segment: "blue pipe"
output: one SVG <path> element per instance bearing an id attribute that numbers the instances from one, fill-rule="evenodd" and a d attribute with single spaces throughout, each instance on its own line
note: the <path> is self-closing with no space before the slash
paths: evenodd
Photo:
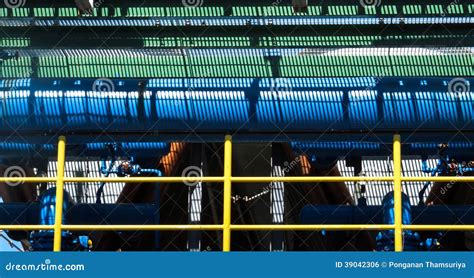
<path id="1" fill-rule="evenodd" d="M 55 215 L 56 193 L 56 188 L 52 187 L 41 194 L 39 202 L 40 204 L 40 208 L 39 225 L 55 225 Z M 65 190 L 64 192 L 63 211 L 66 212 L 72 204 L 70 195 Z M 64 213 L 62 220 L 63 224 L 67 224 Z"/>
<path id="2" fill-rule="evenodd" d="M 4 99 L 0 133 L 9 134 L 18 129 L 22 134 L 66 131 L 77 134 L 112 133 L 142 133 L 146 131 L 166 133 L 188 132 L 193 129 L 196 133 L 277 132 L 283 129 L 287 132 L 354 132 L 358 133 L 366 131 L 377 132 L 445 131 L 474 130 L 474 108 L 471 104 L 474 100 L 473 92 L 449 93 L 448 85 L 452 78 L 385 78 L 381 80 L 371 77 L 355 78 L 289 78 L 284 80 L 267 78 L 207 79 L 163 79 L 149 80 L 144 93 L 138 95 L 138 81 L 112 80 L 115 90 L 125 93 L 109 92 L 89 92 L 94 80 L 81 80 L 80 86 L 63 80 L 54 86 L 47 80 L 31 80 L 15 90 L 9 91 L 9 97 Z M 474 83 L 474 79 L 467 77 L 466 82 Z"/>
<path id="3" fill-rule="evenodd" d="M 55 225 L 56 193 L 56 188 L 52 187 L 41 194 L 39 201 L 39 225 Z M 68 231 L 62 231 L 61 236 L 62 236 L 61 249 L 65 251 L 70 250 L 88 250 L 90 246 L 89 238 L 88 236 L 76 235 Z M 42 230 L 40 231 L 32 232 L 30 236 L 31 245 L 34 251 L 53 251 L 54 231 L 50 230 Z M 67 191 L 64 191 L 63 210 L 62 223 L 67 225 L 66 214 L 72 205 L 71 198 Z"/>

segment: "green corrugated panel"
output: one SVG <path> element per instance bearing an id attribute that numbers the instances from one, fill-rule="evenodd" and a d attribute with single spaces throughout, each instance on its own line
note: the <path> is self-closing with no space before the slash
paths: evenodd
<path id="1" fill-rule="evenodd" d="M 154 16 L 166 16 L 166 13 L 165 8 L 161 7 L 157 7 L 155 8 L 155 12 Z"/>
<path id="2" fill-rule="evenodd" d="M 109 16 L 109 9 L 107 8 L 101 8 L 102 17 L 103 16 L 107 16 L 105 17 Z"/>
<path id="3" fill-rule="evenodd" d="M 58 16 L 61 17 L 67 16 L 66 13 L 66 8 L 59 8 L 58 11 Z"/>
<path id="4" fill-rule="evenodd" d="M 422 14 L 422 6 L 420 5 L 407 5 L 403 6 L 403 14 Z"/>
<path id="5" fill-rule="evenodd" d="M 264 7 L 259 7 L 260 12 L 262 16 L 273 16 L 279 12 L 275 11 L 274 7 L 270 6 L 262 6 Z"/>
<path id="6" fill-rule="evenodd" d="M 386 15 L 390 15 L 397 14 L 397 7 L 394 5 L 383 5 L 381 9 L 381 13 Z"/>
<path id="7" fill-rule="evenodd" d="M 328 15 L 338 15 L 338 6 L 328 6 Z"/>
<path id="8" fill-rule="evenodd" d="M 427 14 L 437 14 L 439 15 L 443 13 L 443 6 L 441 5 L 427 5 Z"/>
<path id="9" fill-rule="evenodd" d="M 231 11 L 231 15 L 234 16 L 240 16 L 241 14 L 241 7 L 232 7 Z"/>
<path id="10" fill-rule="evenodd" d="M 28 38 L 3 38 L 1 39 L 0 40 L 0 47 L 26 47 L 30 45 L 30 39 Z"/>
<path id="11" fill-rule="evenodd" d="M 127 16 L 133 17 L 168 16 L 186 16 L 190 17 L 203 16 L 224 16 L 224 7 L 170 7 L 166 8 L 162 7 L 129 7 Z M 437 14 L 444 12 L 451 14 L 463 14 L 467 12 L 470 14 L 474 13 L 474 4 L 465 4 L 468 10 L 465 10 L 463 5 L 454 3 L 444 7 L 440 5 L 404 5 L 401 12 L 408 15 Z M 272 6 L 246 7 L 233 7 L 231 15 L 234 16 L 289 16 L 293 15 L 293 10 L 291 6 Z M 338 16 L 346 16 L 357 15 L 359 7 L 355 5 L 345 5 L 341 6 L 328 6 L 329 15 Z M 33 15 L 37 17 L 50 17 L 54 16 L 54 8 L 33 8 Z M 59 9 L 59 16 L 64 17 L 73 17 L 77 15 L 77 10 L 74 8 L 67 8 L 63 7 Z M 382 5 L 380 8 L 382 14 L 389 15 L 393 15 L 397 14 L 397 9 L 395 5 Z M 22 17 L 29 16 L 29 8 L 19 8 L 12 10 L 13 16 L 18 17 Z M 310 6 L 308 9 L 308 15 L 318 16 L 321 15 L 322 6 Z M 362 9 L 364 9 L 364 14 L 371 15 L 375 15 L 379 7 L 367 6 Z M 108 8 L 100 7 L 101 14 L 104 16 L 110 16 Z M 8 9 L 4 8 L 0 8 L 0 17 L 6 17 Z M 115 8 L 115 16 L 121 16 L 121 8 Z M 98 9 L 94 9 L 93 14 L 98 15 Z"/>
<path id="12" fill-rule="evenodd" d="M 82 67 L 81 65 L 82 71 L 82 77 L 86 77 L 84 78 L 90 77 L 90 70 L 89 66 L 87 66 L 83 65 Z"/>
<path id="13" fill-rule="evenodd" d="M 14 8 L 13 10 L 12 8 L 12 13 L 13 17 L 27 17 L 28 15 L 28 9 L 26 8 Z"/>
<path id="14" fill-rule="evenodd" d="M 308 9 L 308 14 L 311 15 L 321 15 L 321 8 L 322 10 L 321 6 L 309 6 Z"/>
<path id="15" fill-rule="evenodd" d="M 189 8 L 177 8 L 177 13 L 181 16 L 185 16 L 189 17 L 192 16 L 192 12 L 196 10 L 198 8 L 193 8 L 187 7 Z"/>
<path id="16" fill-rule="evenodd" d="M 259 11 L 257 7 L 245 7 L 245 11 L 243 15 L 248 16 L 255 16 L 260 15 Z"/>
<path id="17" fill-rule="evenodd" d="M 78 13 L 76 8 L 67 8 L 66 12 L 67 16 L 72 17 L 73 17 L 77 16 L 77 12 Z"/>
<path id="18" fill-rule="evenodd" d="M 83 77 L 82 71 L 82 67 L 78 65 L 73 66 L 74 70 L 73 70 L 77 75 L 77 77 Z"/>
<path id="19" fill-rule="evenodd" d="M 63 74 L 63 76 L 61 77 L 65 78 L 69 77 L 71 75 L 69 71 L 69 68 L 68 67 L 64 67 L 62 68 Z"/>
<path id="20" fill-rule="evenodd" d="M 138 12 L 136 8 L 131 7 L 127 9 L 127 15 L 125 16 L 130 17 L 136 17 L 138 16 Z M 120 8 L 115 8 L 118 9 Z"/>
<path id="21" fill-rule="evenodd" d="M 173 8 L 169 7 L 166 7 L 166 12 L 168 16 L 176 16 L 174 13 L 174 12 Z"/>
<path id="22" fill-rule="evenodd" d="M 463 6 L 459 4 L 450 4 L 446 9 L 447 13 L 450 14 L 463 14 L 464 12 Z"/>
<path id="23" fill-rule="evenodd" d="M 262 57 L 252 56 L 223 56 L 212 55 L 205 57 L 156 56 L 144 57 L 69 57 L 66 65 L 66 57 L 39 57 L 39 77 L 88 77 L 93 78 L 123 76 L 146 77 L 157 71 L 157 77 L 182 77 L 184 73 L 183 63 L 185 59 L 194 74 L 204 77 L 209 76 L 232 77 L 265 77 L 271 75 L 271 69 L 268 63 Z M 419 76 L 445 76 L 450 75 L 471 76 L 473 71 L 472 66 L 474 58 L 469 55 L 431 55 L 402 56 L 392 56 L 391 64 L 388 56 L 356 56 L 352 55 L 340 56 L 317 55 L 283 56 L 281 62 L 283 76 L 386 76 L 396 75 Z M 18 61 L 14 60 L 5 61 L 3 76 L 22 77 L 29 68 L 31 60 L 21 56 Z M 342 37 L 336 40 L 332 37 L 322 38 L 336 42 L 341 41 Z M 393 62 L 393 71 L 387 72 Z"/>
<path id="24" fill-rule="evenodd" d="M 0 8 L 0 17 L 7 17 L 8 13 L 8 9 L 6 8 Z"/>
<path id="25" fill-rule="evenodd" d="M 365 14 L 370 15 L 375 15 L 377 12 L 377 7 L 373 6 L 365 6 L 364 8 Z"/>
<path id="26" fill-rule="evenodd" d="M 137 67 L 137 76 L 144 76 L 144 73 L 143 68 L 146 67 L 142 64 L 139 64 Z"/>
<path id="27" fill-rule="evenodd" d="M 141 76 L 146 77 L 147 77 L 147 78 L 151 76 L 149 68 L 150 70 L 150 67 L 148 66 L 142 66 L 141 69 Z"/>
<path id="28" fill-rule="evenodd" d="M 351 5 L 353 6 L 348 6 L 348 14 L 346 15 L 357 15 L 358 13 L 358 6 L 357 6 Z"/>
<path id="29" fill-rule="evenodd" d="M 37 17 L 53 17 L 54 15 L 54 8 L 34 8 L 33 11 L 34 16 Z"/>

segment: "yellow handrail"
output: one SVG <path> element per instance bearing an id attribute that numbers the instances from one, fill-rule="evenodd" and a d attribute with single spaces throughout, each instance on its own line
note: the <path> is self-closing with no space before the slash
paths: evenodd
<path id="1" fill-rule="evenodd" d="M 395 227 L 394 231 L 395 239 L 395 251 L 400 253 L 403 249 L 402 211 L 402 185 L 401 178 L 402 174 L 401 163 L 402 165 L 401 156 L 401 144 L 399 135 L 395 135 L 393 142 L 393 156 L 394 188 L 394 221 Z"/>
<path id="2" fill-rule="evenodd" d="M 395 230 L 395 251 L 399 252 L 403 250 L 403 230 L 419 231 L 426 230 L 453 230 L 457 231 L 474 230 L 474 225 L 402 225 L 402 182 L 418 182 L 422 181 L 443 182 L 474 182 L 474 176 L 468 177 L 406 177 L 402 176 L 401 161 L 401 143 L 399 135 L 395 135 L 393 142 L 393 156 L 394 170 L 393 176 L 375 177 L 262 177 L 232 177 L 232 136 L 226 136 L 224 146 L 224 175 L 220 177 L 127 177 L 110 178 L 64 177 L 64 170 L 66 151 L 66 140 L 64 136 L 59 137 L 58 148 L 58 169 L 56 177 L 0 177 L 0 183 L 12 182 L 35 183 L 56 182 L 56 192 L 55 225 L 0 225 L 0 230 L 54 230 L 54 251 L 61 251 L 61 230 L 82 231 L 98 230 L 103 231 L 114 231 L 137 230 L 152 231 L 159 230 L 163 231 L 184 230 L 223 230 L 223 252 L 231 251 L 231 231 L 268 230 L 288 231 L 293 230 L 332 230 L 336 231 L 343 230 Z M 268 183 L 277 181 L 298 183 L 313 182 L 352 182 L 363 181 L 367 182 L 384 181 L 394 181 L 394 199 L 395 221 L 394 225 L 374 224 L 358 224 L 350 225 L 336 224 L 292 225 L 237 225 L 231 223 L 231 203 L 232 183 Z M 62 225 L 63 205 L 63 201 L 64 183 L 81 182 L 129 182 L 152 183 L 158 182 L 166 183 L 200 182 L 223 182 L 224 194 L 223 224 L 211 225 Z"/>
<path id="3" fill-rule="evenodd" d="M 63 206 L 64 186 L 64 170 L 65 164 L 66 142 L 66 138 L 60 135 L 58 145 L 57 170 L 56 192 L 55 207 L 55 213 L 54 236 L 54 252 L 58 252 L 61 251 L 62 227 Z"/>
<path id="4" fill-rule="evenodd" d="M 223 217 L 223 251 L 226 252 L 230 251 L 231 247 L 231 218 L 232 182 L 231 178 L 232 168 L 232 140 L 231 136 L 226 136 L 224 146 L 224 184 Z"/>
<path id="5" fill-rule="evenodd" d="M 274 177 L 231 177 L 232 183 L 259 183 L 282 182 L 302 183 L 311 182 L 326 182 L 330 183 L 345 182 L 379 182 L 383 181 L 388 182 L 394 182 L 394 176 L 386 176 L 378 177 L 374 176 L 366 177 L 331 177 L 321 176 L 323 177 L 313 176 L 296 177 L 286 176 L 276 176 Z M 64 177 L 64 183 L 76 183 L 101 182 L 114 183 L 123 182 L 146 183 L 182 183 L 187 182 L 191 183 L 200 182 L 224 182 L 224 177 L 121 177 L 117 178 L 113 177 L 109 178 L 99 177 Z M 438 182 L 474 182 L 474 176 L 433 176 L 412 177 L 410 176 L 404 177 L 399 178 L 403 182 L 421 182 L 425 181 Z M 8 182 L 15 183 L 33 183 L 56 182 L 58 177 L 0 177 L 0 183 L 4 183 Z"/>

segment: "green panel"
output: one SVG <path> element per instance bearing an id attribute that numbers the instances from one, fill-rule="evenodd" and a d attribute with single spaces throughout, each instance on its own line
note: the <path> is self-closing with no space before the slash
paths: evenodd
<path id="1" fill-rule="evenodd" d="M 369 15 L 375 15 L 379 12 L 383 15 L 396 15 L 401 12 L 405 15 L 415 16 L 449 14 L 463 14 L 467 12 L 471 15 L 474 13 L 474 5 L 454 1 L 445 7 L 436 4 L 430 5 L 419 5 L 413 4 L 401 6 L 401 11 L 397 11 L 397 6 L 384 3 L 380 6 L 368 6 L 362 7 L 359 5 L 335 5 L 326 7 L 328 11 L 324 16 L 346 16 Z M 131 17 L 220 17 L 225 15 L 224 7 L 144 7 L 128 7 L 126 15 L 122 14 L 122 10 L 118 7 L 114 8 L 114 16 L 120 17 L 124 16 Z M 293 10 L 291 6 L 283 5 L 252 6 L 234 6 L 230 12 L 230 16 L 243 16 L 248 17 L 271 16 L 294 16 Z M 32 8 L 33 15 L 29 14 L 30 8 L 17 8 L 11 10 L 14 17 L 25 17 L 29 16 L 42 17 L 52 17 L 55 13 L 55 8 Z M 78 13 L 77 9 L 72 7 L 68 8 L 64 7 L 57 8 L 59 17 L 76 17 Z M 310 5 L 307 12 L 303 15 L 316 16 L 322 16 L 323 6 L 318 6 Z M 112 16 L 109 12 L 109 8 L 102 7 L 93 10 L 93 17 L 97 17 L 99 13 L 103 17 Z M 0 17 L 4 17 L 8 16 L 8 8 L 0 8 Z"/>
<path id="2" fill-rule="evenodd" d="M 377 8 L 374 6 L 365 6 L 364 9 L 365 14 L 368 15 L 375 15 L 377 12 Z"/>
<path id="3" fill-rule="evenodd" d="M 421 15 L 423 10 L 421 5 L 406 5 L 404 6 L 403 7 L 403 14 L 408 15 Z"/>
<path id="4" fill-rule="evenodd" d="M 458 4 L 455 4 L 453 1 L 446 9 L 447 13 L 450 14 L 463 14 L 464 12 L 463 6 Z"/>
<path id="5" fill-rule="evenodd" d="M 28 47 L 30 44 L 30 39 L 28 38 L 1 38 L 0 41 L 0 47 Z"/>
<path id="6" fill-rule="evenodd" d="M 328 11 L 329 15 L 338 16 L 357 15 L 358 11 L 358 6 L 328 6 Z"/>
<path id="7" fill-rule="evenodd" d="M 385 7 L 385 5 L 381 7 L 381 13 L 385 15 L 395 15 L 399 12 L 397 12 L 397 7 L 394 5 L 386 5 Z"/>
<path id="8" fill-rule="evenodd" d="M 13 17 L 28 17 L 29 13 L 29 9 L 27 8 L 14 8 L 13 10 L 12 8 L 12 13 Z"/>
<path id="9" fill-rule="evenodd" d="M 426 8 L 428 8 L 428 12 L 426 13 L 430 14 L 441 15 L 444 13 L 444 9 L 442 5 L 430 5 Z"/>
<path id="10" fill-rule="evenodd" d="M 272 71 L 269 62 L 260 56 L 246 55 L 220 55 L 215 54 L 207 56 L 140 56 L 134 57 L 120 56 L 114 57 L 76 56 L 68 57 L 44 56 L 38 58 L 38 76 L 47 78 L 72 77 L 88 77 L 92 78 L 113 77 L 132 77 L 136 78 L 163 77 L 270 77 Z M 280 57 L 280 70 L 282 77 L 343 76 L 474 76 L 473 69 L 474 57 L 468 53 L 445 53 L 441 50 L 432 50 L 428 52 L 412 53 L 414 52 L 401 53 L 395 49 L 391 51 L 391 57 L 385 53 L 365 52 L 355 49 L 344 53 L 339 50 L 326 50 L 322 51 L 307 49 L 293 55 Z M 0 78 L 24 78 L 30 75 L 31 58 L 27 57 L 21 57 L 17 59 L 4 60 L 0 73 Z M 278 38 L 282 41 L 290 41 L 294 38 Z M 329 36 L 326 40 L 341 41 Z"/>
<path id="11" fill-rule="evenodd" d="M 61 17 L 72 17 L 77 16 L 78 12 L 77 9 L 73 8 L 59 8 L 58 16 L 59 15 Z"/>
<path id="12" fill-rule="evenodd" d="M 35 17 L 53 17 L 54 15 L 54 8 L 34 8 L 33 11 Z"/>

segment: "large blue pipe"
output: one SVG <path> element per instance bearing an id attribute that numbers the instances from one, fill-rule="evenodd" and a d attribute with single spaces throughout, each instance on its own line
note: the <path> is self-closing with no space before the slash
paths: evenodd
<path id="1" fill-rule="evenodd" d="M 450 92 L 452 78 L 366 78 L 231 79 L 170 79 L 148 80 L 143 94 L 139 94 L 139 80 L 120 80 L 97 82 L 93 80 L 32 80 L 2 81 L 0 87 L 4 87 L 0 127 L 0 134 L 10 135 L 15 131 L 24 134 L 55 134 L 59 132 L 74 134 L 86 134 L 110 133 L 131 134 L 147 132 L 158 133 L 195 133 L 199 134 L 226 133 L 279 133 L 283 130 L 287 133 L 305 132 L 309 133 L 342 132 L 413 132 L 454 132 L 474 130 L 474 96 L 473 92 Z M 467 89 L 474 80 L 465 78 Z M 468 131 L 464 136 L 473 137 Z M 99 90 L 113 90 L 105 93 Z M 93 92 L 93 87 L 99 92 Z"/>

